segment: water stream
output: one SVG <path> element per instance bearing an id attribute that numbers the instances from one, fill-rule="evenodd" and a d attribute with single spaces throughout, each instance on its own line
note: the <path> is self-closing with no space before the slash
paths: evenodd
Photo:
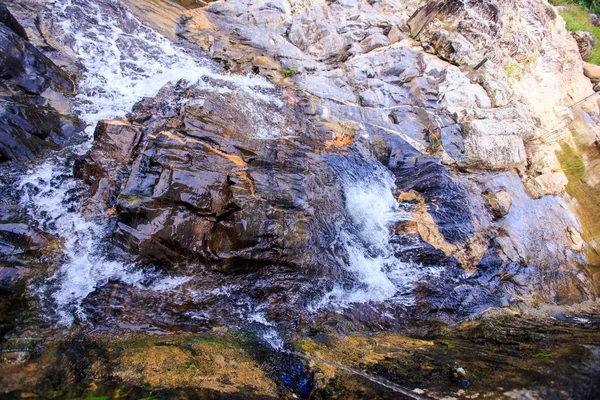
<path id="1" fill-rule="evenodd" d="M 45 17 L 51 21 L 56 34 L 55 40 L 59 41 L 83 67 L 83 77 L 78 82 L 77 95 L 74 102 L 74 112 L 86 123 L 85 140 L 80 144 L 50 155 L 43 163 L 28 170 L 18 185 L 21 195 L 21 205 L 45 232 L 64 239 L 64 262 L 44 286 L 36 289 L 40 294 L 50 291 L 51 308 L 56 308 L 59 323 L 70 324 L 75 319 L 86 320 L 80 304 L 95 288 L 113 280 L 153 290 L 170 290 L 190 279 L 145 272 L 123 261 L 105 259 L 103 242 L 107 235 L 106 218 L 85 216 L 81 214 L 83 186 L 73 177 L 73 155 L 83 154 L 91 148 L 92 135 L 98 121 L 123 116 L 142 98 L 154 96 L 165 84 L 183 79 L 218 92 L 237 90 L 269 102 L 279 102 L 264 92 L 273 86 L 262 78 L 223 74 L 203 56 L 175 46 L 170 41 L 141 22 L 117 1 L 66 0 L 48 3 Z M 222 83 L 214 88 L 209 80 Z M 273 132 L 261 132 L 266 137 Z"/>
<path id="2" fill-rule="evenodd" d="M 184 80 L 201 89 L 219 93 L 236 92 L 253 99 L 243 104 L 245 114 L 251 116 L 256 140 L 294 136 L 288 128 L 272 129 L 277 123 L 277 114 L 265 116 L 260 107 L 261 102 L 281 107 L 271 83 L 258 76 L 233 75 L 221 72 L 212 61 L 199 53 L 175 44 L 143 23 L 118 1 L 104 0 L 67 0 L 48 3 L 44 18 L 52 22 L 54 37 L 83 67 L 73 111 L 86 123 L 85 139 L 82 144 L 51 155 L 41 165 L 33 166 L 21 180 L 19 186 L 22 193 L 21 204 L 44 231 L 64 240 L 64 255 L 62 264 L 45 283 L 34 290 L 56 310 L 57 320 L 64 325 L 87 319 L 81 302 L 97 288 L 113 280 L 145 290 L 162 291 L 185 290 L 186 276 L 171 276 L 138 266 L 126 260 L 107 259 L 105 250 L 108 232 L 106 217 L 102 215 L 82 215 L 83 188 L 72 175 L 73 156 L 84 154 L 91 148 L 93 131 L 99 120 L 117 118 L 128 113 L 136 102 L 145 97 L 154 96 L 166 83 Z M 346 211 L 350 223 L 343 226 L 334 246 L 344 247 L 348 257 L 340 263 L 354 279 L 353 285 L 335 283 L 309 310 L 315 312 L 325 309 L 345 309 L 357 303 L 379 303 L 389 301 L 399 305 L 412 305 L 411 287 L 430 272 L 415 265 L 397 260 L 389 240 L 394 223 L 410 216 L 398 212 L 398 205 L 392 194 L 394 183 L 391 173 L 381 166 L 367 150 L 358 148 L 363 154 L 357 157 L 340 157 L 331 162 L 343 184 Z M 265 340 L 275 347 L 281 347 L 283 342 L 273 325 L 265 316 L 260 305 L 248 303 L 240 308 L 241 317 L 248 323 L 261 326 Z M 188 318 L 206 318 L 210 310 L 187 311 Z"/>

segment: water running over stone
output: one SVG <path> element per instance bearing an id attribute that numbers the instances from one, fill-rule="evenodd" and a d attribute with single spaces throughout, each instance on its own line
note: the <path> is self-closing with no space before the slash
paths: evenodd
<path id="1" fill-rule="evenodd" d="M 124 260 L 109 260 L 106 256 L 106 244 L 104 240 L 108 229 L 106 217 L 101 214 L 82 216 L 81 185 L 72 177 L 73 159 L 69 152 L 83 153 L 89 149 L 93 132 L 98 121 L 122 116 L 131 110 L 133 104 L 143 98 L 152 96 L 168 82 L 183 79 L 193 82 L 211 78 L 213 83 L 198 82 L 198 86 L 212 88 L 215 80 L 221 84 L 213 89 L 217 92 L 240 91 L 266 101 L 279 101 L 262 92 L 273 87 L 263 79 L 219 74 L 216 68 L 197 54 L 189 54 L 185 49 L 176 47 L 168 40 L 141 23 L 119 3 L 110 1 L 96 2 L 74 0 L 48 4 L 45 18 L 52 22 L 54 37 L 83 67 L 83 76 L 80 80 L 74 107 L 75 111 L 87 124 L 87 139 L 81 145 L 50 156 L 49 160 L 27 172 L 19 185 L 22 195 L 21 204 L 44 231 L 64 239 L 64 262 L 51 279 L 51 296 L 61 323 L 70 323 L 74 315 L 83 321 L 86 317 L 81 308 L 81 301 L 96 288 L 112 280 L 156 290 L 168 290 L 188 280 L 184 277 L 171 278 L 158 273 L 144 272 Z M 258 131 L 258 138 L 279 134 L 263 130 Z M 40 293 L 47 289 L 39 288 Z"/>
<path id="2" fill-rule="evenodd" d="M 273 86 L 262 78 L 221 74 L 216 67 L 198 53 L 174 46 L 171 42 L 142 23 L 117 2 L 71 1 L 50 4 L 46 17 L 52 21 L 52 30 L 57 40 L 84 68 L 74 107 L 88 125 L 86 131 L 89 139 L 98 121 L 125 115 L 138 100 L 155 95 L 166 83 L 183 79 L 191 83 L 190 87 L 217 96 L 248 97 L 239 104 L 252 130 L 247 133 L 250 140 L 294 139 L 299 134 L 280 113 L 266 111 L 265 103 L 278 108 L 284 104 L 273 92 Z M 20 184 L 24 194 L 22 203 L 45 230 L 64 239 L 65 261 L 51 279 L 50 291 L 61 321 L 68 324 L 73 313 L 82 321 L 87 318 L 80 304 L 88 295 L 111 280 L 145 289 L 172 291 L 191 278 L 182 276 L 171 277 L 147 268 L 143 271 L 129 260 L 107 255 L 107 236 L 112 228 L 103 212 L 92 212 L 84 217 L 79 210 L 83 208 L 81 188 L 71 175 L 72 159 L 68 154 L 60 154 L 54 159 L 30 171 Z M 327 244 L 335 254 L 337 245 L 343 254 L 341 259 L 327 261 L 334 270 L 339 262 L 349 279 L 334 279 L 331 289 L 316 289 L 317 298 L 309 310 L 345 308 L 357 303 L 376 303 L 395 298 L 403 304 L 412 304 L 410 289 L 424 274 L 411 264 L 397 260 L 389 240 L 392 225 L 400 219 L 407 219 L 408 215 L 399 213 L 397 203 L 392 194 L 394 183 L 390 173 L 381 167 L 367 149 L 364 156 L 332 159 L 331 167 L 338 171 L 338 178 L 342 183 L 348 221 L 338 226 L 340 230 L 334 243 Z M 246 321 L 267 327 L 266 336 L 276 335 L 264 313 L 255 311 L 266 298 L 257 300 L 238 293 L 244 300 L 240 311 Z M 199 104 L 201 108 L 205 100 L 167 99 L 166 107 L 174 110 Z M 210 318 L 211 310 L 201 311 L 186 311 L 190 318 Z M 88 140 L 74 151 L 86 152 L 92 143 Z M 154 260 L 146 260 L 147 265 L 152 265 Z M 207 289 L 214 292 L 219 287 Z"/>

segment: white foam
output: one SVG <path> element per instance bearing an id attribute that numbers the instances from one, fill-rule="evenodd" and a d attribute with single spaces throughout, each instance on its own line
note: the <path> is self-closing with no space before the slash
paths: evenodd
<path id="1" fill-rule="evenodd" d="M 63 30 L 60 39 L 84 67 L 83 79 L 79 81 L 76 109 L 88 126 L 90 137 L 98 121 L 126 114 L 136 102 L 145 97 L 152 97 L 167 83 L 182 80 L 223 93 L 234 91 L 244 93 L 253 99 L 281 106 L 281 100 L 262 92 L 275 87 L 263 77 L 223 74 L 217 73 L 209 61 L 187 53 L 185 49 L 175 47 L 168 39 L 141 23 L 134 15 L 122 8 L 105 11 L 100 5 L 84 0 L 67 0 L 63 2 L 56 2 L 52 14 L 56 26 Z M 87 151 L 91 142 L 81 150 Z M 216 85 L 206 81 L 216 81 Z"/>
<path id="2" fill-rule="evenodd" d="M 356 280 L 356 284 L 350 289 L 342 287 L 338 284 L 314 305 L 311 306 L 312 311 L 331 306 L 345 308 L 354 303 L 382 302 L 392 298 L 398 290 L 397 285 L 388 277 L 388 271 L 396 269 L 404 270 L 409 266 L 396 260 L 393 253 L 393 249 L 389 243 L 391 225 L 402 218 L 408 218 L 403 214 L 398 212 L 398 205 L 392 194 L 393 180 L 388 174 L 378 170 L 379 174 L 369 181 L 354 181 L 349 179 L 344 182 L 344 190 L 346 210 L 354 227 L 353 231 L 345 230 L 340 233 L 339 240 L 345 247 L 348 257 L 345 267 Z"/>
<path id="3" fill-rule="evenodd" d="M 50 234 L 63 239 L 64 262 L 50 279 L 55 289 L 52 294 L 52 299 L 55 304 L 60 324 L 71 324 L 75 317 L 86 320 L 80 303 L 97 288 L 112 280 L 118 280 L 127 284 L 159 291 L 169 290 L 184 283 L 189 278 L 155 276 L 150 285 L 142 283 L 149 280 L 149 276 L 133 266 L 106 259 L 102 248 L 99 244 L 106 235 L 106 227 L 102 220 L 86 220 L 79 211 L 80 205 L 70 197 L 78 190 L 76 181 L 71 178 L 69 168 L 48 162 L 30 171 L 21 181 L 19 187 L 21 191 L 21 206 L 26 209 L 32 218 L 43 221 L 43 229 Z"/>
<path id="4" fill-rule="evenodd" d="M 281 337 L 276 329 L 272 328 L 267 328 L 269 329 L 264 330 L 261 336 L 264 341 L 273 349 L 279 351 L 284 349 L 284 341 Z"/>

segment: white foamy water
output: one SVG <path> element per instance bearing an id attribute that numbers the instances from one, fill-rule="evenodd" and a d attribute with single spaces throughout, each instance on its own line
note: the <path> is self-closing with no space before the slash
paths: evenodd
<path id="1" fill-rule="evenodd" d="M 126 114 L 136 102 L 145 97 L 152 97 L 167 83 L 182 80 L 198 84 L 201 89 L 211 89 L 218 93 L 227 93 L 233 91 L 246 94 L 254 99 L 280 105 L 280 100 L 262 92 L 266 89 L 273 89 L 273 85 L 262 77 L 224 74 L 218 73 L 211 61 L 189 53 L 186 49 L 176 47 L 172 42 L 141 22 L 118 2 L 109 0 L 94 2 L 82 0 L 53 1 L 50 17 L 62 43 L 84 67 L 83 79 L 78 82 L 78 88 L 76 109 L 81 117 L 88 125 L 88 133 L 92 133 L 98 120 L 109 119 Z M 208 80 L 217 81 L 219 86 L 211 85 Z"/>
<path id="2" fill-rule="evenodd" d="M 82 155 L 91 147 L 93 130 L 100 119 L 111 119 L 126 114 L 138 100 L 155 95 L 165 84 L 183 79 L 200 88 L 218 93 L 237 93 L 278 106 L 280 101 L 266 92 L 274 87 L 264 78 L 219 74 L 209 62 L 176 47 L 167 39 L 143 24 L 117 1 L 68 0 L 48 2 L 45 18 L 52 21 L 55 38 L 83 67 L 83 76 L 79 79 L 74 111 L 87 123 L 88 142 L 71 150 Z M 85 319 L 81 304 L 90 293 L 110 280 L 117 280 L 146 289 L 160 291 L 170 290 L 186 282 L 190 278 L 162 276 L 143 272 L 135 266 L 105 259 L 102 243 L 107 235 L 106 219 L 101 217 L 93 219 L 84 217 L 80 211 L 80 204 L 72 199 L 73 194 L 82 190 L 72 175 L 72 167 L 64 160 L 68 157 L 61 153 L 53 159 L 29 171 L 19 185 L 23 193 L 21 203 L 42 229 L 64 240 L 64 262 L 47 283 L 61 323 L 70 324 L 74 318 Z M 278 132 L 270 131 L 260 135 L 270 138 L 277 136 Z M 255 116 L 258 123 L 261 116 Z"/>
<path id="3" fill-rule="evenodd" d="M 81 305 L 82 300 L 99 286 L 106 284 L 110 280 L 116 280 L 143 288 L 161 291 L 171 289 L 187 281 L 186 277 L 149 276 L 133 266 L 106 259 L 100 240 L 105 237 L 106 227 L 102 220 L 88 220 L 71 208 L 78 208 L 79 204 L 69 198 L 78 188 L 75 180 L 70 177 L 70 170 L 65 166 L 61 166 L 50 163 L 46 163 L 29 172 L 21 182 L 19 188 L 22 192 L 21 203 L 33 217 L 42 221 L 41 229 L 65 240 L 63 246 L 65 259 L 60 269 L 49 280 L 54 283 L 52 299 L 55 304 L 59 322 L 69 325 L 75 316 L 81 320 L 86 320 Z"/>
<path id="4" fill-rule="evenodd" d="M 354 229 L 341 231 L 339 239 L 349 256 L 344 267 L 355 277 L 356 283 L 350 288 L 337 285 L 316 304 L 312 308 L 316 310 L 333 305 L 344 308 L 356 303 L 378 303 L 390 300 L 406 305 L 412 304 L 414 300 L 410 293 L 413 286 L 426 275 L 434 273 L 431 269 L 423 269 L 414 264 L 399 261 L 394 254 L 394 249 L 390 242 L 392 226 L 399 220 L 410 220 L 410 214 L 398 211 L 398 204 L 393 196 L 394 180 L 388 171 L 378 168 L 373 171 L 373 176 L 368 180 L 359 180 L 347 179 L 344 183 L 345 207 Z"/>

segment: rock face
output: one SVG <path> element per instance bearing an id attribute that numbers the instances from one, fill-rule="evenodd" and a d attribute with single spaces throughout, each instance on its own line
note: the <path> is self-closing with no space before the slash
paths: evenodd
<path id="1" fill-rule="evenodd" d="M 0 76 L 2 80 L 0 87 L 0 95 L 2 99 L 0 106 L 0 162 L 12 160 L 20 161 L 33 159 L 44 148 L 57 148 L 71 135 L 81 128 L 72 118 L 66 118 L 50 105 L 41 95 L 45 92 L 52 91 L 67 94 L 73 94 L 75 89 L 73 81 L 70 77 L 27 40 L 27 36 L 24 29 L 9 12 L 4 5 L 0 5 Z"/>
<path id="2" fill-rule="evenodd" d="M 589 81 L 581 75 L 582 63 L 575 43 L 552 8 L 540 1 L 526 0 L 513 4 L 491 1 L 415 1 L 380 4 L 363 1 L 339 1 L 310 4 L 304 1 L 249 2 L 233 0 L 178 11 L 157 25 L 170 25 L 189 46 L 199 46 L 232 74 L 263 74 L 278 86 L 268 88 L 236 86 L 241 76 L 221 80 L 207 76 L 194 85 L 181 81 L 164 87 L 156 97 L 141 100 L 126 118 L 101 121 L 95 129 L 93 149 L 75 163 L 76 176 L 89 186 L 86 214 L 91 218 L 101 215 L 109 220 L 110 257 L 128 259 L 150 270 L 190 277 L 187 289 L 165 295 L 117 283 L 100 284 L 82 306 L 92 321 L 142 321 L 164 326 L 193 324 L 204 327 L 265 318 L 293 329 L 323 310 L 340 306 L 356 324 L 394 326 L 407 315 L 454 319 L 492 307 L 543 302 L 569 304 L 594 298 L 598 290 L 585 265 L 577 219 L 560 193 L 568 182 L 555 157 L 556 140 L 569 140 L 572 133 L 556 124 L 573 116 L 570 106 L 592 90 Z M 7 89 L 29 98 L 48 90 L 69 91 L 69 78 L 21 36 L 5 28 L 7 54 L 17 67 L 6 69 Z M 35 120 L 35 148 L 26 132 L 19 136 L 25 150 L 7 150 L 5 159 L 27 159 L 64 137 L 64 119 L 49 109 L 45 119 L 36 119 L 46 103 L 42 99 L 35 106 L 12 109 L 7 128 Z M 130 305 L 131 312 L 103 309 L 106 302 Z M 586 115 L 597 115 L 597 105 L 592 101 L 582 104 Z M 49 79 L 35 79 L 38 72 Z"/>
<path id="3" fill-rule="evenodd" d="M 230 96 L 177 87 L 175 100 L 165 95 L 174 89 L 164 89 L 164 97 L 142 102 L 136 106 L 128 121 L 103 121 L 95 132 L 96 143 L 81 173 L 91 185 L 93 203 L 103 201 L 116 208 L 118 216 L 116 235 L 143 262 L 170 266 L 179 261 L 199 261 L 214 270 L 232 274 L 254 272 L 275 264 L 295 271 L 300 265 L 313 266 L 326 263 L 310 244 L 319 243 L 320 228 L 327 232 L 326 212 L 321 208 L 336 207 L 331 185 L 334 178 L 326 173 L 328 168 L 321 156 L 315 153 L 326 146 L 320 139 L 315 143 L 303 119 L 300 105 L 284 109 L 290 113 L 280 115 L 276 109 L 271 110 L 278 121 L 265 121 L 265 129 L 276 131 L 283 128 L 297 134 L 300 138 L 282 142 L 258 139 L 255 119 L 238 111 L 239 104 Z M 167 105 L 174 100 L 187 105 L 177 108 Z M 312 146 L 313 153 L 299 150 L 304 146 Z"/>
<path id="4" fill-rule="evenodd" d="M 578 223 L 563 199 L 549 194 L 560 193 L 567 180 L 556 166 L 555 146 L 542 140 L 557 118 L 549 118 L 548 106 L 552 103 L 558 116 L 570 102 L 592 87 L 580 74 L 581 62 L 574 43 L 558 22 L 553 10 L 533 1 L 514 8 L 494 2 L 450 2 L 376 5 L 365 2 L 320 4 L 312 7 L 302 2 L 242 5 L 234 0 L 187 12 L 179 35 L 199 45 L 233 72 L 264 73 L 280 85 L 278 89 L 252 97 L 226 85 L 218 94 L 200 85 L 177 84 L 164 88 L 156 98 L 142 100 L 125 120 L 103 121 L 97 126 L 93 150 L 77 164 L 77 173 L 90 187 L 89 212 L 102 211 L 111 217 L 115 247 L 135 255 L 137 261 L 171 272 L 193 271 L 195 289 L 211 292 L 226 284 L 236 286 L 236 294 L 225 302 L 261 304 L 268 319 L 288 325 L 285 315 L 302 315 L 308 304 L 328 293 L 334 299 L 336 287 L 350 288 L 369 284 L 360 277 L 383 272 L 383 268 L 363 272 L 355 257 L 358 250 L 369 265 L 385 255 L 390 265 L 418 265 L 423 271 L 442 268 L 438 276 L 422 275 L 417 267 L 411 293 L 415 300 L 412 307 L 377 305 L 401 321 L 403 313 L 432 314 L 450 318 L 517 302 L 575 303 L 594 297 L 597 290 L 590 275 L 578 267 L 585 262 L 568 229 Z M 383 174 L 392 178 L 389 190 L 399 199 L 394 205 L 413 220 L 361 236 L 361 229 L 374 224 L 353 213 L 350 186 L 363 182 L 377 187 Z M 536 104 L 538 93 L 529 93 L 532 76 L 548 61 L 516 39 L 524 35 L 552 55 L 551 61 L 566 59 L 568 72 L 579 71 L 567 94 Z M 153 323 L 166 323 L 193 309 L 227 309 L 220 297 L 191 298 L 176 295 L 152 313 Z M 101 302 L 112 295 L 107 288 L 100 288 L 86 301 L 88 313 L 102 319 Z M 367 305 L 346 311 L 361 323 L 397 324 L 366 311 Z M 145 307 L 147 295 L 121 289 L 116 290 L 132 307 Z M 397 32 L 408 25 L 419 31 L 420 43 Z M 511 28 L 504 20 L 526 16 L 535 22 Z M 359 237 L 363 247 L 356 251 L 344 238 L 348 232 Z M 538 74 L 547 86 L 556 83 L 555 71 Z M 228 317 L 201 317 L 209 326 Z M 486 56 L 491 60 L 475 72 L 472 68 Z M 559 57 L 555 42 L 565 43 L 566 51 Z M 291 77 L 284 77 L 279 68 L 299 71 Z M 540 245 L 542 237 L 556 244 L 552 249 Z M 244 301 L 238 293 L 252 293 Z"/>

